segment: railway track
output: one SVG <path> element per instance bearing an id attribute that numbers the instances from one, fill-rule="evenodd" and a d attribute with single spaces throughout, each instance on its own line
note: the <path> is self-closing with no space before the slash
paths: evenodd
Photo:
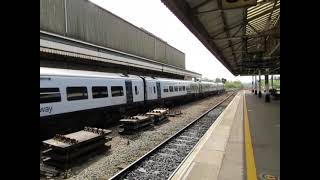
<path id="1" fill-rule="evenodd" d="M 124 169 L 119 172 L 108 180 L 118 180 L 122 179 L 126 180 L 137 179 L 141 180 L 148 179 L 170 179 L 171 176 L 188 155 L 201 138 L 206 132 L 225 108 L 220 106 L 220 105 L 236 93 L 234 92 L 210 109 L 201 115 L 182 129 L 164 141 L 153 149 L 137 160 Z"/>

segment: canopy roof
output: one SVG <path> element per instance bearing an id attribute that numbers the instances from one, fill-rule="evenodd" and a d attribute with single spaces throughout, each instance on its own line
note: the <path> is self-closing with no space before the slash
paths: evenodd
<path id="1" fill-rule="evenodd" d="M 280 74 L 280 0 L 247 0 L 249 1 L 234 0 L 233 7 L 227 7 L 229 0 L 161 0 L 208 49 L 233 75 L 248 75 L 257 73 L 258 68 L 262 70 L 262 75 L 267 68 L 272 74 Z"/>

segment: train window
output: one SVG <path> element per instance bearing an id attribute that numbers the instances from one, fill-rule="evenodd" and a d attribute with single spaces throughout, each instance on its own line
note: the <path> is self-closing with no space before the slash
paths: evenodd
<path id="1" fill-rule="evenodd" d="M 172 92 L 173 92 L 173 86 L 169 86 L 169 91 Z"/>
<path id="2" fill-rule="evenodd" d="M 123 91 L 123 87 L 121 86 L 113 86 L 111 87 L 112 97 L 121 96 L 125 95 L 124 94 Z"/>
<path id="3" fill-rule="evenodd" d="M 68 101 L 79 100 L 88 99 L 88 97 L 87 88 L 85 87 L 67 87 L 67 99 Z"/>
<path id="4" fill-rule="evenodd" d="M 153 87 L 154 93 L 155 95 L 156 91 L 155 86 Z"/>
<path id="5" fill-rule="evenodd" d="M 183 91 L 185 91 L 185 86 L 181 87 L 183 88 Z"/>
<path id="6" fill-rule="evenodd" d="M 178 91 L 178 87 L 176 85 L 174 88 L 174 91 Z"/>
<path id="7" fill-rule="evenodd" d="M 59 89 L 60 88 L 40 88 L 40 104 L 56 102 L 60 102 L 61 100 L 61 95 Z"/>
<path id="8" fill-rule="evenodd" d="M 182 91 L 182 86 L 179 86 L 179 91 Z"/>
<path id="9" fill-rule="evenodd" d="M 135 94 L 138 95 L 139 93 L 136 85 L 135 87 Z"/>
<path id="10" fill-rule="evenodd" d="M 166 87 L 164 87 L 163 91 L 166 92 L 170 91 L 169 90 L 167 85 Z"/>
<path id="11" fill-rule="evenodd" d="M 196 85 L 192 85 L 191 88 L 192 91 L 196 91 L 197 90 L 197 86 Z"/>
<path id="12" fill-rule="evenodd" d="M 108 88 L 105 86 L 95 86 L 97 87 L 92 87 L 92 94 L 93 98 L 103 98 L 108 97 Z"/>

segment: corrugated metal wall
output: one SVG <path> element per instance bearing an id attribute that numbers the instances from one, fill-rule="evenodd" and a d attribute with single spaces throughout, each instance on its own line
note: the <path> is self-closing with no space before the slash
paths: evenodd
<path id="1" fill-rule="evenodd" d="M 161 62 L 164 63 L 168 64 L 168 61 L 166 55 L 166 44 L 162 41 L 158 39 L 155 39 L 156 50 L 155 54 L 155 58 L 156 60 Z"/>
<path id="2" fill-rule="evenodd" d="M 64 0 L 40 0 L 40 29 L 53 32 L 64 35 L 65 33 L 65 21 L 64 4 Z"/>
<path id="3" fill-rule="evenodd" d="M 147 58 L 164 63 L 176 66 L 181 68 L 185 68 L 185 54 L 173 48 L 166 43 L 150 34 L 138 28 L 118 17 L 86 0 L 66 0 L 66 13 L 67 25 L 65 22 L 65 0 L 40 0 L 40 29 L 92 43 L 98 45 L 110 48 L 129 53 Z"/>

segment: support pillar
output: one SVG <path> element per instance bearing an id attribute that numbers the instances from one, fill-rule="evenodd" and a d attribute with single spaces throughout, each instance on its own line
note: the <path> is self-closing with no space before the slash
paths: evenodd
<path id="1" fill-rule="evenodd" d="M 255 89 L 254 87 L 255 91 L 254 89 L 255 92 L 255 95 L 257 95 L 257 78 L 255 74 L 254 78 L 255 80 L 255 84 L 254 82 L 255 85 Z"/>
<path id="2" fill-rule="evenodd" d="M 254 76 L 252 74 L 252 93 L 254 93 Z"/>
<path id="3" fill-rule="evenodd" d="M 259 70 L 259 88 L 258 97 L 261 98 L 262 97 L 261 88 L 261 70 Z"/>
<path id="4" fill-rule="evenodd" d="M 270 102 L 270 98 L 269 85 L 269 76 L 268 78 L 269 69 L 266 69 L 265 82 L 265 88 L 266 92 L 265 97 L 265 102 Z"/>
<path id="5" fill-rule="evenodd" d="M 271 88 L 274 89 L 273 84 L 273 75 L 271 75 Z"/>

